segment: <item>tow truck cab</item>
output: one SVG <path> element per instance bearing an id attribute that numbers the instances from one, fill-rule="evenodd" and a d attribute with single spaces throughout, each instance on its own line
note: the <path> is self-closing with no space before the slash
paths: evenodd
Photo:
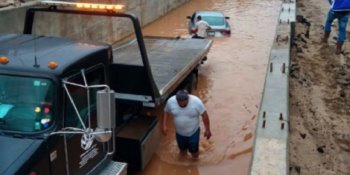
<path id="1" fill-rule="evenodd" d="M 96 170 L 91 167 L 98 167 L 104 160 L 108 161 L 109 142 L 95 142 L 86 150 L 81 148 L 83 144 L 81 134 L 52 135 L 52 133 L 66 128 L 82 128 L 82 124 L 65 90 L 62 82 L 66 81 L 79 84 L 84 84 L 84 80 L 88 85 L 108 84 L 108 70 L 111 59 L 111 46 L 103 44 L 85 43 L 62 38 L 15 34 L 0 34 L 0 41 L 0 61 L 0 144 L 0 174 L 27 174 L 34 172 L 39 175 L 44 174 L 88 174 Z M 89 89 L 68 84 L 66 86 L 84 123 L 87 128 L 97 128 L 96 109 L 96 92 L 102 88 Z"/>
<path id="2" fill-rule="evenodd" d="M 184 39 L 157 37 L 143 37 L 138 19 L 132 14 L 115 12 L 110 10 L 93 12 L 81 10 L 59 9 L 55 6 L 47 8 L 32 8 L 27 11 L 23 34 L 0 34 L 0 174 L 8 175 L 17 174 L 50 174 L 54 175 L 69 174 L 108 174 L 108 167 L 115 167 L 110 170 L 119 172 L 113 174 L 126 174 L 126 164 L 114 161 L 128 162 L 128 166 L 141 170 L 145 168 L 156 149 L 160 135 L 159 123 L 156 114 L 161 109 L 161 105 L 171 94 L 174 90 L 184 85 L 192 84 L 198 72 L 198 66 L 203 62 L 212 44 L 212 40 Z M 136 39 L 124 45 L 111 45 L 93 42 L 81 41 L 58 37 L 38 36 L 32 34 L 34 16 L 35 12 L 49 12 L 70 14 L 91 15 L 129 18 L 132 22 Z"/>

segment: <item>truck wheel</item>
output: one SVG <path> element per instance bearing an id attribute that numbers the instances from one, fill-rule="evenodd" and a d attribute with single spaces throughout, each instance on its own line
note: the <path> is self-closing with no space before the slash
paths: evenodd
<path id="1" fill-rule="evenodd" d="M 205 64 L 203 63 L 207 60 L 207 56 L 203 57 L 203 59 L 201 60 L 201 64 Z"/>
<path id="2" fill-rule="evenodd" d="M 191 73 L 188 78 L 186 86 L 187 91 L 190 93 L 197 88 L 197 75 L 195 73 Z"/>

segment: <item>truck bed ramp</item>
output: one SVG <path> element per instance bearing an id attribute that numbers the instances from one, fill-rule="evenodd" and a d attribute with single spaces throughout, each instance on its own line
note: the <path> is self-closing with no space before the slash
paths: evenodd
<path id="1" fill-rule="evenodd" d="M 155 83 L 161 96 L 169 95 L 179 83 L 190 74 L 193 69 L 200 64 L 208 52 L 213 40 L 201 39 L 179 39 L 163 37 L 153 37 L 149 36 L 144 38 L 144 40 L 148 56 L 151 69 Z M 117 64 L 138 65 L 143 66 L 142 61 L 136 40 L 133 40 L 125 44 L 113 46 L 113 56 L 114 54 L 113 62 Z"/>

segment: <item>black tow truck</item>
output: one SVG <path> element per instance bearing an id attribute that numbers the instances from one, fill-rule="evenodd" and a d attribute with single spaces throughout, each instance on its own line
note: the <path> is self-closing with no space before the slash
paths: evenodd
<path id="1" fill-rule="evenodd" d="M 38 175 L 87 174 L 126 174 L 126 166 L 133 167 L 142 170 L 147 164 L 155 151 L 160 135 L 156 111 L 161 109 L 162 104 L 176 89 L 193 83 L 198 72 L 198 66 L 203 62 L 212 43 L 212 40 L 151 37 L 143 37 L 138 19 L 133 14 L 110 11 L 97 11 L 79 10 L 68 8 L 61 9 L 55 5 L 48 7 L 31 8 L 27 10 L 23 34 L 0 34 L 0 174 L 5 175 L 17 174 L 22 175 Z M 113 45 L 94 42 L 75 40 L 61 37 L 41 36 L 31 34 L 36 13 L 52 13 L 91 15 L 127 18 L 132 21 L 136 38 L 123 44 Z"/>

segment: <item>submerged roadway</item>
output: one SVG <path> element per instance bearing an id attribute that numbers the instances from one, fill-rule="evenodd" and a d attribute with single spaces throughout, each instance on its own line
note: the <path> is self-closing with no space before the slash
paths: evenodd
<path id="1" fill-rule="evenodd" d="M 210 175 L 214 174 L 229 175 L 247 175 L 251 159 L 255 128 L 258 111 L 263 90 L 266 70 L 276 28 L 281 0 L 254 0 L 250 1 L 238 0 L 193 0 L 176 9 L 147 26 L 143 30 L 144 35 L 166 36 L 173 37 L 179 36 L 184 37 L 190 37 L 187 32 L 187 21 L 186 16 L 190 16 L 195 10 L 218 10 L 230 17 L 229 22 L 231 26 L 231 36 L 224 38 L 210 38 L 215 41 L 208 55 L 208 60 L 201 66 L 199 76 L 197 89 L 193 92 L 204 101 L 210 116 L 213 137 L 209 140 L 205 140 L 201 135 L 200 150 L 200 158 L 197 162 L 190 159 L 179 159 L 178 150 L 175 139 L 175 134 L 163 135 L 157 151 L 144 171 L 130 173 L 136 175 Z M 170 133 L 174 133 L 174 129 L 170 128 Z"/>

